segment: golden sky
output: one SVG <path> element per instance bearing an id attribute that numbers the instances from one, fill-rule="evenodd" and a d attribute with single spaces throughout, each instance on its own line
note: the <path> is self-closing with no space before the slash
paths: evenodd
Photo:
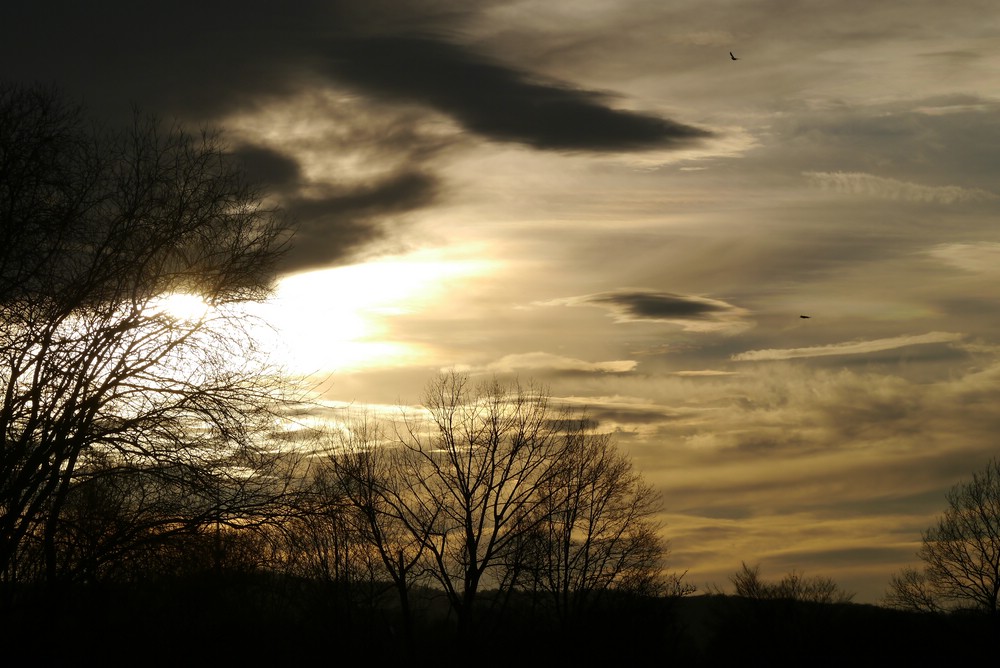
<path id="1" fill-rule="evenodd" d="M 425 383 L 442 368 L 531 378 L 547 385 L 555 399 L 587 409 L 665 494 L 672 565 L 697 586 L 724 585 L 743 560 L 775 578 L 792 569 L 833 578 L 863 603 L 877 600 L 894 571 L 915 561 L 920 534 L 945 507 L 944 492 L 997 455 L 1000 388 L 1000 159 L 1000 8 L 975 0 L 905 3 L 687 0 L 460 1 L 184 2 L 21 3 L 0 28 L 0 53 L 7 77 L 55 82 L 106 119 L 128 115 L 130 104 L 195 125 L 216 126 L 299 229 L 272 301 L 258 311 L 274 325 L 274 354 L 287 368 L 325 380 L 323 399 L 334 405 L 417 403 Z"/>

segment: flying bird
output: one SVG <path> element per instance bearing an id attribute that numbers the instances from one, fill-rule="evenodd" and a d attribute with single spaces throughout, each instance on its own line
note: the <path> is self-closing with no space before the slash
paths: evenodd
<path id="1" fill-rule="evenodd" d="M 732 60 L 737 60 L 739 59 L 735 56 L 734 56 L 732 52 L 730 50 L 729 55 L 730 55 Z"/>
<path id="2" fill-rule="evenodd" d="M 798 317 L 805 319 L 811 318 L 809 317 L 811 316 L 806 315 L 801 315 Z"/>

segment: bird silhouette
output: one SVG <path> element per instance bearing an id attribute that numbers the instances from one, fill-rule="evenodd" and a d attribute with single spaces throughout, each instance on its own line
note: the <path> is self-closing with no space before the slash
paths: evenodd
<path id="1" fill-rule="evenodd" d="M 738 60 L 738 58 L 736 56 L 735 57 L 731 51 L 729 53 L 731 57 L 732 60 Z"/>
<path id="2" fill-rule="evenodd" d="M 811 316 L 806 315 L 801 315 L 798 317 L 805 319 L 811 318 L 809 317 Z"/>

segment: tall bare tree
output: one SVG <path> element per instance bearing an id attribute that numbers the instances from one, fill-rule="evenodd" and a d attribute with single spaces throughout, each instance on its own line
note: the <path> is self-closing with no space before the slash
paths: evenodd
<path id="1" fill-rule="evenodd" d="M 660 495 L 634 469 L 628 456 L 617 448 L 608 433 L 594 433 L 585 415 L 564 423 L 565 446 L 557 463 L 556 473 L 546 481 L 550 488 L 541 496 L 545 501 L 543 516 L 527 561 L 535 586 L 547 594 L 559 619 L 565 623 L 580 615 L 605 592 L 612 590 L 651 595 L 659 595 L 674 591 L 679 579 L 664 572 L 668 546 L 659 534 L 660 526 L 656 518 L 662 507 Z"/>
<path id="2" fill-rule="evenodd" d="M 42 540 L 49 574 L 54 571 L 56 526 L 73 482 L 87 472 L 90 457 L 112 466 L 154 472 L 174 486 L 201 489 L 204 515 L 224 522 L 238 499 L 265 480 L 248 475 L 264 460 L 253 439 L 274 399 L 275 378 L 255 354 L 254 335 L 239 304 L 267 295 L 276 262 L 288 237 L 280 218 L 262 205 L 261 197 L 213 134 L 192 135 L 136 113 L 133 125 L 122 132 L 103 131 L 88 123 L 81 108 L 66 103 L 57 92 L 34 86 L 0 83 L 0 393 L 0 574 L 12 580 L 26 536 Z M 204 307 L 184 314 L 172 308 L 169 296 L 179 294 Z"/>
<path id="3" fill-rule="evenodd" d="M 416 472 L 406 450 L 387 438 L 386 424 L 368 413 L 352 417 L 336 435 L 327 452 L 332 485 L 329 497 L 343 499 L 346 508 L 342 514 L 347 518 L 354 539 L 370 547 L 381 567 L 374 575 L 389 579 L 399 599 L 402 640 L 411 651 L 414 640 L 414 612 L 411 591 L 428 578 L 423 562 L 429 545 L 432 521 L 427 521 L 423 510 L 427 507 L 414 493 L 413 481 Z"/>
<path id="4" fill-rule="evenodd" d="M 397 436 L 406 470 L 407 521 L 426 539 L 425 549 L 431 558 L 428 570 L 445 592 L 456 615 L 460 637 L 467 638 L 472 635 L 480 590 L 484 582 L 498 587 L 510 569 L 509 559 L 541 522 L 558 463 L 567 441 L 561 436 L 561 416 L 549 404 L 548 396 L 537 387 L 503 383 L 495 378 L 474 387 L 466 374 L 446 373 L 429 384 L 423 405 L 428 417 L 426 421 L 409 420 Z"/>

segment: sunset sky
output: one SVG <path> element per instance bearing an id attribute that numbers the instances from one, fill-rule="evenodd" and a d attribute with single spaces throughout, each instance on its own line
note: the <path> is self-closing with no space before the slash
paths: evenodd
<path id="1" fill-rule="evenodd" d="M 405 0 L 112 2 L 13 2 L 0 21 L 2 78 L 55 84 L 109 123 L 129 117 L 130 104 L 191 127 L 215 126 L 299 228 L 272 303 L 260 310 L 277 327 L 276 356 L 293 371 L 325 380 L 322 400 L 330 406 L 418 404 L 424 385 L 441 369 L 508 374 L 545 384 L 555 398 L 588 410 L 664 493 L 671 566 L 700 589 L 720 585 L 745 561 L 774 579 L 791 570 L 831 577 L 862 602 L 875 602 L 900 567 L 914 564 L 921 533 L 945 507 L 944 493 L 1000 453 L 1000 10 L 988 1 L 598 0 Z"/>

